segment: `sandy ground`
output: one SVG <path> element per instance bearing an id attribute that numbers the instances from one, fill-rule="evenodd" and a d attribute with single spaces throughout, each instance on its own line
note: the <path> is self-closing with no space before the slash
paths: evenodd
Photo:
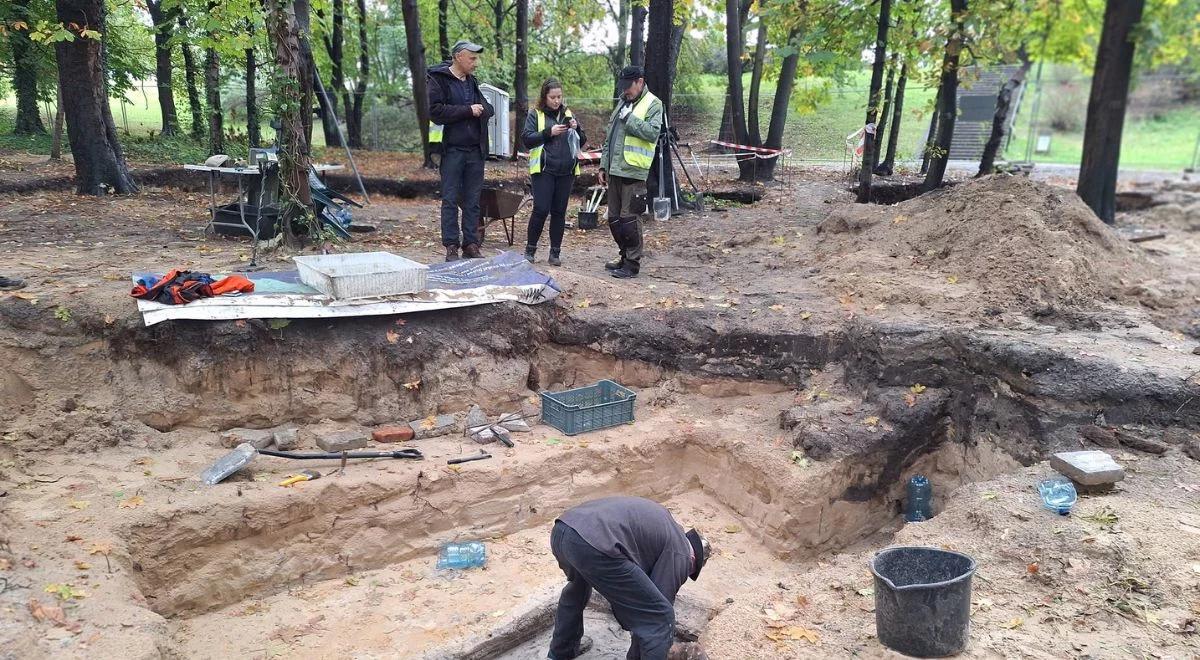
<path id="1" fill-rule="evenodd" d="M 608 431 L 565 442 L 545 426 L 491 461 L 433 473 L 450 484 L 441 496 L 468 520 L 457 533 L 482 533 L 493 551 L 487 570 L 446 577 L 433 572 L 432 548 L 456 533 L 432 523 L 415 523 L 405 537 L 371 515 L 400 518 L 405 510 L 388 509 L 424 468 L 400 463 L 365 465 L 288 491 L 274 485 L 292 466 L 262 460 L 222 492 L 201 491 L 193 475 L 223 452 L 210 429 L 180 428 L 138 448 L 128 443 L 80 455 L 32 451 L 15 443 L 23 419 L 5 427 L 0 452 L 0 538 L 0 638 L 14 640 L 0 657 L 277 657 L 300 653 L 318 657 L 405 657 L 496 628 L 513 612 L 552 592 L 560 577 L 546 546 L 550 513 L 521 513 L 520 524 L 495 524 L 516 501 L 476 502 L 474 492 L 523 478 L 545 480 L 533 494 L 557 505 L 616 487 L 641 488 L 718 538 L 718 553 L 702 581 L 684 589 L 711 607 L 713 618 L 701 638 L 714 658 L 887 656 L 874 637 L 869 555 L 890 542 L 948 546 L 974 555 L 981 567 L 975 586 L 971 657 L 1196 657 L 1200 651 L 1194 623 L 1200 608 L 1200 468 L 1173 446 L 1162 458 L 1119 450 L 1130 476 L 1114 493 L 1084 498 L 1069 519 L 1040 510 L 1032 484 L 1049 470 L 1044 464 L 1021 470 L 976 456 L 938 454 L 922 467 L 938 477 L 940 515 L 926 524 L 905 526 L 891 513 L 844 519 L 874 525 L 841 539 L 840 552 L 780 559 L 791 539 L 771 535 L 781 509 L 752 503 L 762 478 L 784 478 L 796 488 L 834 487 L 835 464 L 797 465 L 775 422 L 780 409 L 826 391 L 840 405 L 828 415 L 847 416 L 861 393 L 838 391 L 833 381 L 823 390 L 726 393 L 722 398 L 661 388 L 646 395 L 634 432 Z M 600 267 L 615 252 L 606 231 L 568 231 L 562 269 L 545 266 L 545 238 L 538 263 L 562 285 L 559 308 L 579 320 L 629 312 L 666 325 L 700 319 L 719 332 L 851 324 L 860 319 L 947 323 L 1113 357 L 1129 369 L 1185 375 L 1200 370 L 1192 353 L 1200 245 L 1185 213 L 1165 218 L 1122 217 L 1127 225 L 1167 227 L 1169 237 L 1134 248 L 1162 272 L 1130 272 L 1125 287 L 1145 290 L 1122 301 L 1090 301 L 1039 319 L 1016 307 L 978 315 L 981 284 L 932 264 L 866 273 L 847 270 L 835 259 L 816 260 L 816 225 L 851 198 L 836 175 L 812 171 L 766 189 L 765 202 L 648 225 L 646 266 L 637 281 L 617 282 Z M 205 195 L 153 188 L 131 198 L 83 198 L 60 192 L 24 193 L 0 208 L 2 274 L 24 277 L 30 285 L 3 302 L 52 308 L 65 325 L 73 312 L 118 328 L 137 321 L 128 293 L 130 271 L 176 268 L 234 272 L 250 259 L 247 243 L 204 234 Z M 745 440 L 712 452 L 744 453 L 759 477 L 737 476 L 745 494 L 665 487 L 642 475 L 631 483 L 607 480 L 623 461 L 654 463 L 638 450 L 690 435 Z M 383 249 L 431 263 L 441 257 L 433 200 L 380 197 L 355 217 L 380 229 L 357 237 L 352 250 Z M 340 552 L 325 530 L 270 535 L 271 521 L 311 514 L 334 527 L 337 517 L 320 505 L 325 497 L 354 509 L 353 540 Z M 156 596 L 186 603 L 191 596 L 221 593 L 222 583 L 198 587 L 215 569 L 198 561 L 202 551 L 247 562 L 229 561 L 228 593 L 217 604 L 164 619 L 150 609 Z M 311 560 L 313 577 L 251 595 L 252 574 L 277 553 L 279 566 L 303 574 L 296 564 Z M 457 439 L 445 438 L 420 444 L 432 461 L 475 450 Z M 259 259 L 267 269 L 288 269 L 293 252 L 280 248 Z M 214 541 L 190 555 L 181 547 L 190 531 Z M 262 541 L 248 541 L 234 522 L 240 510 Z M 486 251 L 507 249 L 492 226 Z M 554 470 L 577 474 L 594 464 L 581 485 Z M 159 541 L 172 555 L 156 558 L 147 549 Z"/>

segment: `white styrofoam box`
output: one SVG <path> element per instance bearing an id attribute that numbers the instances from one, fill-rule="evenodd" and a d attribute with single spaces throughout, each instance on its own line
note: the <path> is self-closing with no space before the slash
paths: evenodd
<path id="1" fill-rule="evenodd" d="M 336 299 L 349 299 L 387 296 L 420 292 L 426 289 L 427 266 L 387 252 L 364 252 L 360 253 L 305 256 L 294 256 L 301 282 Z"/>

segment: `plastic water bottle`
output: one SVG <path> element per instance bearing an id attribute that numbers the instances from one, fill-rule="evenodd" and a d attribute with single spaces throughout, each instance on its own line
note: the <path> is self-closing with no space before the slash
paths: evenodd
<path id="1" fill-rule="evenodd" d="M 933 517 L 932 506 L 932 486 L 926 477 L 922 475 L 915 475 L 907 482 L 907 497 L 905 513 L 905 521 L 910 522 L 920 522 L 925 521 Z"/>
<path id="2" fill-rule="evenodd" d="M 1041 481 L 1037 487 L 1046 508 L 1064 516 L 1068 515 L 1077 500 L 1077 493 L 1073 483 L 1065 477 L 1057 477 Z"/>
<path id="3" fill-rule="evenodd" d="M 486 564 L 486 549 L 483 543 L 478 541 L 454 542 L 444 544 L 441 548 L 436 566 L 437 570 L 453 570 L 482 567 Z"/>

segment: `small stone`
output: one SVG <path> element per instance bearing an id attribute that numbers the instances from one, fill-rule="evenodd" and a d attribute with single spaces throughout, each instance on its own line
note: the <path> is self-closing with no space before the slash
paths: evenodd
<path id="1" fill-rule="evenodd" d="M 470 436 L 476 443 L 483 444 L 487 444 L 498 441 L 497 435 L 490 426 L 484 426 L 483 428 L 470 434 Z"/>
<path id="2" fill-rule="evenodd" d="M 415 434 L 413 430 L 410 426 L 406 425 L 400 426 L 391 425 L 379 427 L 372 432 L 372 440 L 381 443 L 403 443 L 412 440 Z"/>
<path id="3" fill-rule="evenodd" d="M 409 423 L 410 428 L 414 431 L 414 439 L 420 440 L 447 435 L 455 431 L 458 423 L 456 418 L 452 415 L 439 415 L 437 416 L 419 420 L 415 420 Z"/>
<path id="4" fill-rule="evenodd" d="M 317 444 L 324 452 L 341 452 L 367 447 L 368 437 L 365 432 L 353 430 L 341 430 L 337 431 L 320 433 L 317 438 Z"/>
<path id="5" fill-rule="evenodd" d="M 284 427 L 278 427 L 273 430 L 273 438 L 276 448 L 282 451 L 289 451 L 297 448 L 299 444 L 299 428 L 294 426 L 286 426 Z"/>
<path id="6" fill-rule="evenodd" d="M 1159 441 L 1126 431 L 1118 429 L 1116 433 L 1117 438 L 1120 443 L 1133 449 L 1153 454 L 1164 454 L 1168 449 L 1167 445 Z"/>
<path id="7" fill-rule="evenodd" d="M 467 415 L 465 425 L 468 430 L 489 425 L 488 417 L 481 407 L 473 404 Z"/>
<path id="8" fill-rule="evenodd" d="M 531 432 L 532 428 L 517 412 L 504 417 L 499 425 L 506 430 L 513 432 Z"/>
<path id="9" fill-rule="evenodd" d="M 1097 486 L 1108 485 L 1124 479 L 1124 470 L 1110 455 L 1104 452 L 1095 450 L 1084 451 L 1062 452 L 1054 454 L 1050 460 L 1051 467 L 1079 484 L 1086 486 Z"/>
<path id="10" fill-rule="evenodd" d="M 1087 425 L 1079 427 L 1079 432 L 1082 437 L 1095 445 L 1107 448 L 1117 448 L 1119 445 L 1115 432 L 1109 429 L 1093 425 Z"/>
<path id="11" fill-rule="evenodd" d="M 228 448 L 233 448 L 243 443 L 249 443 L 257 449 L 264 449 L 270 446 L 274 439 L 274 435 L 271 430 L 238 428 L 234 428 L 221 433 L 220 438 L 221 445 Z"/>

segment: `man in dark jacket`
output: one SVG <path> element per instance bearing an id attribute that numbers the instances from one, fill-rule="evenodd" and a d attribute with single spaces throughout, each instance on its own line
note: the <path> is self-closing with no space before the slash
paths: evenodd
<path id="1" fill-rule="evenodd" d="M 583 614 L 594 588 L 605 597 L 620 625 L 631 633 L 632 641 L 626 660 L 666 660 L 671 649 L 674 631 L 674 601 L 678 590 L 687 578 L 697 579 L 710 554 L 709 544 L 693 529 L 685 533 L 666 508 L 652 501 L 635 497 L 609 497 L 586 502 L 566 512 L 555 521 L 551 537 L 551 550 L 568 579 L 559 600 L 549 658 L 553 660 L 567 660 L 583 654 L 591 647 L 591 640 L 583 636 Z"/>
<path id="2" fill-rule="evenodd" d="M 453 45 L 451 60 L 429 68 L 427 85 L 430 114 L 430 141 L 441 144 L 441 233 L 447 261 L 458 260 L 460 245 L 466 258 L 479 258 L 480 195 L 484 177 L 484 161 L 489 152 L 488 119 L 494 115 L 494 109 L 486 100 L 473 73 L 477 66 L 482 46 L 461 39 Z M 459 205 L 462 209 L 461 230 L 459 224 Z"/>

